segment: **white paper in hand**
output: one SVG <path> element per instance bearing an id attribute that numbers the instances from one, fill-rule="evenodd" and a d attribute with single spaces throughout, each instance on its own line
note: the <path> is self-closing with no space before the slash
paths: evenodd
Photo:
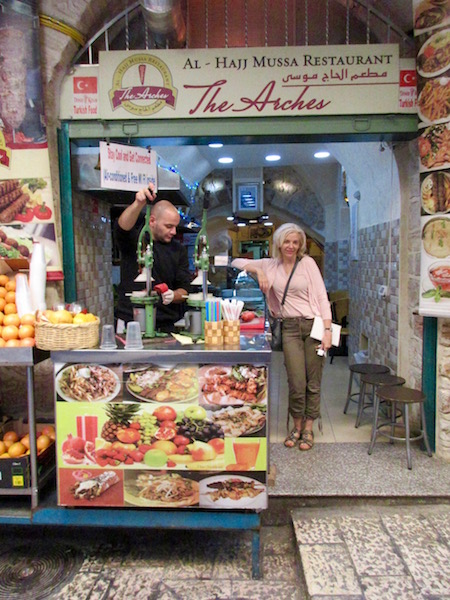
<path id="1" fill-rule="evenodd" d="M 310 336 L 315 339 L 321 342 L 324 334 L 324 326 L 322 318 L 315 316 L 313 326 L 311 330 Z M 332 322 L 332 345 L 338 347 L 340 342 L 340 338 L 341 326 Z"/>

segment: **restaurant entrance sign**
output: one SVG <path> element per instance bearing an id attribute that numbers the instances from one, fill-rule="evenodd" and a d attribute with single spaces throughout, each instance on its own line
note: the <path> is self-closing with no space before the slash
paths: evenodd
<path id="1" fill-rule="evenodd" d="M 294 116 L 311 116 L 359 114 L 389 114 L 399 112 L 399 90 L 400 66 L 398 45 L 393 44 L 361 45 L 179 50 L 100 51 L 98 71 L 98 112 L 94 117 L 107 120 L 140 119 L 169 119 Z M 66 78 L 62 93 L 60 117 L 74 119 L 91 117 L 86 112 L 80 114 L 75 105 L 73 77 L 79 78 L 83 70 L 79 68 Z M 91 66 L 86 76 L 95 76 L 95 71 Z"/>

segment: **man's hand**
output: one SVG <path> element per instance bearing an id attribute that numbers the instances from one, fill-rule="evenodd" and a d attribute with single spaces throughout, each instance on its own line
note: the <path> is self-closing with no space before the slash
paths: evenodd
<path id="1" fill-rule="evenodd" d="M 150 182 L 147 188 L 144 188 L 137 192 L 135 198 L 136 202 L 140 203 L 141 204 L 148 202 L 146 201 L 152 202 L 156 199 L 156 195 L 155 190 L 153 183 Z"/>
<path id="2" fill-rule="evenodd" d="M 164 305 L 167 305 L 171 303 L 174 299 L 174 291 L 170 289 L 168 289 L 168 290 L 162 293 L 161 296 L 162 301 Z"/>

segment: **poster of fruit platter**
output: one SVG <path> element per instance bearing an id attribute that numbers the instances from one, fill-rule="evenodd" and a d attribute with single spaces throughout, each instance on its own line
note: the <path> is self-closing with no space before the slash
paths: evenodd
<path id="1" fill-rule="evenodd" d="M 58 504 L 62 506 L 92 506 L 242 509 L 259 510 L 267 507 L 266 473 L 267 469 L 267 370 L 265 366 L 225 365 L 230 387 L 222 391 L 231 401 L 205 403 L 202 388 L 218 374 L 223 377 L 223 365 L 185 365 L 159 366 L 155 364 L 127 364 L 55 363 L 55 383 L 58 481 Z M 236 376 L 242 385 L 237 391 L 243 391 L 249 398 L 233 398 L 229 393 L 235 389 Z"/>

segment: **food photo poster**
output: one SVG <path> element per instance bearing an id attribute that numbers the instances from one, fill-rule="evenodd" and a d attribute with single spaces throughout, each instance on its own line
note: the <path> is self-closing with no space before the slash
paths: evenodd
<path id="1" fill-rule="evenodd" d="M 419 133 L 418 139 L 420 182 L 421 261 L 419 313 L 424 316 L 446 317 L 450 316 L 450 9 L 448 1 L 434 0 L 415 0 L 413 4 L 414 14 L 414 32 L 416 44 L 417 90 L 418 99 Z"/>
<path id="2" fill-rule="evenodd" d="M 267 370 L 265 366 L 241 364 L 219 365 L 176 364 L 171 366 L 152 364 L 118 364 L 55 363 L 55 385 L 57 444 L 58 504 L 64 506 L 134 506 L 148 508 L 170 507 L 261 510 L 267 507 Z"/>

